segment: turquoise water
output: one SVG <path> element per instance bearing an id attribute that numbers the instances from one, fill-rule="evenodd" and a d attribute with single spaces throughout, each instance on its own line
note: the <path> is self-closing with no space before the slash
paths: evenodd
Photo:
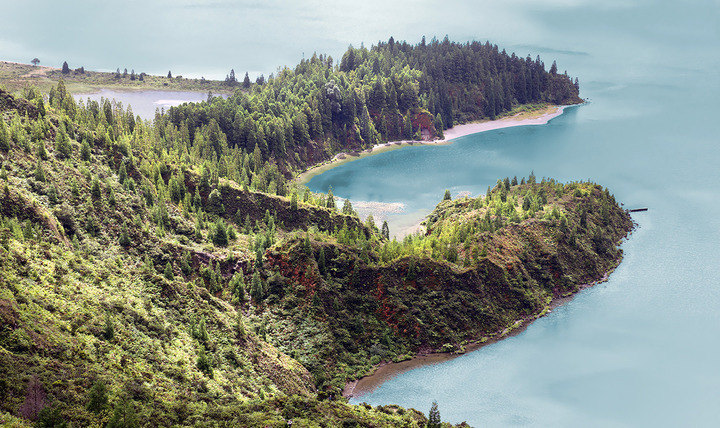
<path id="1" fill-rule="evenodd" d="M 584 292 L 519 335 L 443 364 L 417 369 L 397 377 L 358 400 L 376 404 L 397 403 L 427 411 L 437 399 L 443 419 L 454 422 L 466 420 L 476 426 L 717 426 L 720 420 L 720 211 L 720 121 L 717 117 L 720 94 L 720 6 L 717 1 L 517 0 L 494 2 L 338 1 L 329 6 L 316 2 L 170 0 L 115 2 L 0 1 L 5 19 L 0 27 L 0 59 L 26 62 L 37 56 L 43 65 L 60 66 L 65 59 L 73 67 L 113 70 L 117 67 L 152 73 L 223 78 L 230 68 L 268 75 L 279 65 L 296 63 L 316 50 L 340 58 L 348 44 L 370 43 L 390 37 L 417 42 L 423 34 L 460 40 L 487 39 L 522 56 L 540 54 L 548 65 L 556 58 L 560 68 L 580 78 L 582 96 L 590 100 L 543 126 L 507 129 L 466 137 L 451 146 L 407 148 L 353 162 L 315 178 L 310 184 L 317 191 L 332 185 L 337 195 L 358 200 L 405 203 L 405 214 L 390 218 L 393 231 L 413 222 L 432 209 L 445 189 L 481 193 L 498 178 L 529 173 L 565 180 L 592 179 L 606 186 L 629 207 L 648 206 L 650 211 L 634 216 L 640 226 L 624 246 L 625 260 L 607 282 Z"/>
<path id="2" fill-rule="evenodd" d="M 482 193 L 500 177 L 534 173 L 563 180 L 590 179 L 607 186 L 626 207 L 649 207 L 649 212 L 633 215 L 639 226 L 624 246 L 625 259 L 607 282 L 585 291 L 520 334 L 443 364 L 416 369 L 396 377 L 371 393 L 351 401 L 374 404 L 395 403 L 427 411 L 436 399 L 444 419 L 453 422 L 467 421 L 476 426 L 717 426 L 720 422 L 720 198 L 720 121 L 718 114 L 720 45 L 717 1 L 671 5 L 641 2 L 598 6 L 583 2 L 569 2 L 551 12 L 533 14 L 539 32 L 531 43 L 575 50 L 577 52 L 547 52 L 581 79 L 581 95 L 590 99 L 588 104 L 570 109 L 547 125 L 499 130 L 460 138 L 454 145 L 438 147 L 411 147 L 351 162 L 312 179 L 308 186 L 320 192 L 332 186 L 336 195 L 353 199 L 406 203 L 406 217 L 418 217 L 432 209 L 445 189 Z M 408 219 L 390 218 L 396 229 Z"/>

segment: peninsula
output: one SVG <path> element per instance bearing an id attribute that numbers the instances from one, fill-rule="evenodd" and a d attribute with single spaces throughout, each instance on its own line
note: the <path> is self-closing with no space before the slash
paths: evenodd
<path id="1" fill-rule="evenodd" d="M 387 227 L 357 216 L 350 200 L 338 207 L 333 193 L 315 194 L 290 181 L 298 171 L 353 148 L 363 150 L 405 134 L 433 139 L 456 124 L 496 118 L 530 103 L 565 104 L 579 101 L 576 82 L 537 61 L 508 55 L 489 44 L 457 44 L 444 40 L 413 46 L 391 40 L 371 48 L 349 49 L 339 63 L 319 55 L 228 98 L 173 108 L 154 122 L 140 120 L 111 102 L 76 104 L 62 79 L 44 96 L 40 90 L 25 87 L 19 97 L 0 89 L 0 422 L 18 426 L 68 422 L 81 426 L 199 425 L 250 426 L 425 426 L 429 419 L 420 411 L 393 406 L 351 406 L 341 395 L 347 383 L 371 373 L 381 362 L 407 360 L 420 353 L 459 351 L 544 312 L 551 302 L 607 275 L 621 259 L 620 242 L 633 227 L 629 216 L 603 186 L 586 182 L 561 183 L 533 176 L 501 179 L 484 196 L 442 200 L 426 220 L 427 233 L 390 241 Z M 446 80 L 431 77 L 455 55 L 466 59 L 467 70 Z M 483 66 L 487 58 L 498 58 L 523 73 Z M 455 89 L 463 87 L 474 96 L 467 98 Z"/>

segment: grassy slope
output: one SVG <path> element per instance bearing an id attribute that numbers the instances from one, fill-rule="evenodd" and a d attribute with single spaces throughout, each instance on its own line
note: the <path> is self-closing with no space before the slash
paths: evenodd
<path id="1" fill-rule="evenodd" d="M 63 74 L 60 69 L 50 67 L 38 66 L 0 61 L 0 82 L 11 92 L 18 93 L 28 86 L 37 86 L 42 92 L 47 93 L 53 87 L 57 86 L 58 81 L 62 78 L 70 92 L 75 93 L 93 92 L 104 88 L 124 90 L 154 90 L 191 91 L 211 91 L 215 93 L 226 92 L 232 92 L 235 87 L 230 87 L 222 81 L 180 78 L 168 78 L 164 76 L 145 75 L 143 82 L 137 79 L 131 80 L 130 75 L 117 79 L 114 72 L 107 72 L 87 71 L 83 74 L 72 71 L 67 74 Z"/>
<path id="2" fill-rule="evenodd" d="M 217 260 L 216 268 L 225 276 L 247 264 L 252 236 L 241 234 L 226 248 L 214 247 L 207 238 L 209 230 L 204 227 L 200 240 L 191 239 L 195 214 L 181 212 L 178 206 L 168 202 L 168 230 L 151 223 L 154 211 L 135 192 L 118 184 L 116 171 L 109 168 L 118 147 L 94 148 L 90 162 L 79 160 L 80 145 L 73 141 L 73 157 L 62 160 L 52 148 L 53 119 L 47 118 L 47 160 L 39 160 L 34 149 L 27 150 L 14 144 L 8 152 L 0 152 L 3 168 L 0 191 L 0 210 L 3 220 L 0 229 L 0 354 L 0 393 L 3 411 L 22 415 L 33 380 L 40 382 L 47 406 L 58 404 L 62 416 L 80 425 L 99 425 L 110 419 L 125 398 L 132 401 L 138 419 L 160 425 L 191 424 L 212 420 L 231 425 L 266 426 L 283 425 L 292 417 L 299 426 L 312 426 L 323 421 L 333 426 L 346 419 L 364 421 L 377 426 L 402 424 L 415 425 L 423 416 L 413 412 L 352 407 L 340 402 L 317 403 L 314 383 L 306 369 L 255 334 L 256 327 L 241 314 L 252 305 L 233 306 L 229 302 L 226 278 L 221 279 L 222 289 L 210 292 L 198 271 L 209 260 Z M 263 208 L 245 212 L 255 221 L 262 221 L 266 208 L 278 208 L 278 221 L 284 224 L 282 204 L 289 207 L 289 199 L 244 192 L 234 187 L 224 187 L 223 196 L 236 200 L 240 192 Z M 88 389 L 99 380 L 109 388 L 109 405 L 99 413 L 87 411 Z M 341 215 L 306 205 L 300 209 L 317 225 L 330 224 Z M 91 196 L 91 181 L 96 177 L 103 182 L 100 197 Z M 126 248 L 117 241 L 124 224 L 132 241 Z M 182 255 L 190 253 L 191 269 L 184 274 L 179 267 Z M 198 358 L 205 352 L 213 372 L 200 370 Z M 45 180 L 38 180 L 33 173 L 39 162 L 45 173 Z M 162 272 L 169 261 L 173 267 L 172 280 Z M 54 204 L 47 195 L 57 188 L 58 200 Z M 207 338 L 198 332 L 204 322 Z M 109 202 L 112 189 L 116 204 Z M 278 230 L 279 239 L 288 231 Z M 189 172 L 189 180 L 198 178 Z"/>
<path id="3" fill-rule="evenodd" d="M 28 402 L 28 386 L 36 380 L 63 417 L 82 425 L 102 424 L 129 398 L 139 419 L 163 425 L 215 422 L 231 425 L 282 426 L 291 418 L 300 426 L 362 423 L 372 426 L 423 424 L 423 415 L 394 407 L 368 408 L 320 398 L 337 397 L 345 381 L 368 373 L 380 360 L 403 359 L 423 350 L 454 350 L 542 311 L 552 297 L 576 291 L 579 284 L 598 279 L 617 264 L 622 253 L 615 247 L 631 228 L 629 217 L 606 191 L 594 184 L 545 182 L 496 188 L 488 198 L 443 201 L 428 219 L 428 235 L 400 243 L 384 241 L 354 217 L 302 202 L 296 209 L 288 198 L 245 191 L 230 182 L 206 183 L 193 171 L 176 171 L 172 164 L 156 178 L 158 190 L 150 204 L 143 195 L 149 179 L 143 172 L 144 149 L 111 144 L 93 146 L 90 161 L 80 160 L 80 145 L 72 140 L 72 157 L 62 160 L 52 147 L 58 123 L 52 110 L 42 123 L 47 160 L 39 159 L 35 146 L 12 142 L 10 152 L 0 152 L 3 167 L 0 176 L 0 316 L 2 320 L 0 335 L 0 410 L 17 416 Z M 180 174 L 189 193 L 199 189 L 199 205 L 176 204 L 165 195 L 172 174 Z M 239 231 L 227 247 L 215 247 L 209 238 L 211 221 L 220 216 Z M 261 280 L 262 292 L 250 299 L 238 299 L 228 279 L 242 269 L 249 291 L 253 274 Z M 91 384 L 99 380 L 109 387 L 109 405 L 99 414 L 85 409 Z M 125 157 L 136 185 L 118 182 L 118 166 Z M 271 235 L 274 241 L 257 262 L 257 241 Z M 204 352 L 212 370 L 201 370 L 198 360 Z M 120 246 L 122 228 L 126 228 L 131 242 Z M 91 182 L 100 182 L 100 195 L 92 196 Z M 43 168 L 45 179 L 36 177 L 37 164 Z M 212 189 L 218 189 L 219 200 L 212 202 Z M 31 119 L 21 125 L 35 129 Z"/>
<path id="4" fill-rule="evenodd" d="M 436 351 L 461 351 L 467 343 L 486 340 L 512 327 L 518 320 L 531 319 L 544 312 L 553 298 L 577 292 L 580 285 L 599 280 L 619 263 L 623 252 L 616 247 L 633 226 L 630 218 L 601 187 L 591 183 L 560 184 L 549 182 L 511 186 L 503 205 L 499 189 L 488 198 L 443 201 L 429 217 L 427 236 L 409 239 L 405 246 L 388 244 L 379 253 L 379 260 L 362 258 L 362 252 L 330 236 L 318 236 L 309 252 L 298 239 L 272 250 L 268 262 L 280 275 L 278 282 L 300 284 L 293 287 L 281 287 L 267 299 L 268 309 L 262 315 L 268 325 L 270 342 L 297 358 L 320 379 L 321 392 L 336 393 L 346 381 L 369 373 L 379 361 L 403 360 L 419 352 Z M 539 193 L 547 194 L 547 201 L 522 211 L 523 197 L 536 198 Z M 510 201 L 523 218 L 511 220 L 506 211 L 496 216 L 497 207 L 508 209 Z M 487 211 L 492 211 L 491 225 L 485 226 Z M 319 264 L 321 248 L 325 259 L 325 269 Z"/>

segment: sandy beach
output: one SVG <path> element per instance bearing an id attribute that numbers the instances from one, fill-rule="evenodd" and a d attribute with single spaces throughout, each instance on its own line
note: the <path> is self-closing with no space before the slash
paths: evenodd
<path id="1" fill-rule="evenodd" d="M 389 142 L 377 145 L 360 153 L 339 153 L 330 160 L 299 174 L 296 178 L 297 184 L 307 184 L 313 177 L 342 164 L 365 157 L 408 146 L 417 145 L 440 145 L 451 144 L 455 139 L 472 134 L 493 130 L 518 126 L 535 125 L 545 125 L 552 119 L 562 114 L 566 106 L 559 106 L 551 105 L 541 110 L 529 112 L 521 112 L 514 115 L 494 120 L 486 120 L 455 126 L 444 131 L 444 139 L 429 141 L 419 141 L 405 140 Z"/>

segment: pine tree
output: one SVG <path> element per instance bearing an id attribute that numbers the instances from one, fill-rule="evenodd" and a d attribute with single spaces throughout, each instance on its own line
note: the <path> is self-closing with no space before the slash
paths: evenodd
<path id="1" fill-rule="evenodd" d="M 172 264 L 171 262 L 167 262 L 167 263 L 164 270 L 164 275 L 167 279 L 172 281 L 174 278 L 174 276 Z"/>
<path id="2" fill-rule="evenodd" d="M 227 246 L 228 242 L 227 228 L 224 222 L 219 217 L 215 224 L 213 236 L 212 241 L 217 246 L 223 247 Z"/>
<path id="3" fill-rule="evenodd" d="M 207 374 L 211 377 L 213 376 L 213 372 L 212 367 L 208 358 L 205 351 L 204 347 L 201 346 L 200 349 L 197 361 L 197 366 L 199 370 Z"/>
<path id="4" fill-rule="evenodd" d="M 330 188 L 327 195 L 326 202 L 326 207 L 334 211 L 336 208 L 336 206 L 332 190 L 332 188 Z"/>
<path id="5" fill-rule="evenodd" d="M 248 72 L 246 72 L 243 82 L 243 87 L 245 88 L 249 88 L 251 84 L 251 83 Z"/>
<path id="6" fill-rule="evenodd" d="M 323 248 L 321 245 L 320 249 L 317 262 L 318 264 L 318 269 L 321 275 L 325 275 L 326 271 L 326 264 L 325 253 Z"/>
<path id="7" fill-rule="evenodd" d="M 48 194 L 48 199 L 51 205 L 55 205 L 59 203 L 60 198 L 59 193 L 57 188 L 54 184 L 50 186 L 49 185 Z"/>
<path id="8" fill-rule="evenodd" d="M 241 303 L 245 301 L 245 283 L 243 271 L 240 269 L 232 278 L 230 282 L 230 287 L 233 295 L 235 299 Z"/>
<path id="9" fill-rule="evenodd" d="M 90 146 L 87 141 L 88 140 L 84 140 L 81 147 L 81 159 L 86 162 L 90 161 L 91 157 L 91 151 Z"/>
<path id="10" fill-rule="evenodd" d="M 122 228 L 121 234 L 119 240 L 119 244 L 124 247 L 128 247 L 129 246 L 131 242 L 129 237 L 128 234 L 126 225 L 124 224 Z"/>
<path id="11" fill-rule="evenodd" d="M 251 289 L 251 296 L 256 303 L 259 303 L 264 297 L 264 289 L 262 280 L 257 270 L 253 274 L 252 278 Z"/>
<path id="12" fill-rule="evenodd" d="M 40 117 L 45 117 L 46 113 L 46 111 L 43 99 L 41 96 L 37 101 L 38 107 L 38 113 Z"/>
<path id="13" fill-rule="evenodd" d="M 67 135 L 64 130 L 61 129 L 57 134 L 56 138 L 55 149 L 56 153 L 58 157 L 67 159 L 71 157 L 72 151 L 72 147 L 70 143 Z"/>
<path id="14" fill-rule="evenodd" d="M 86 408 L 90 411 L 96 413 L 100 413 L 107 407 L 108 403 L 108 394 L 107 389 L 105 385 L 102 381 L 98 379 L 94 383 L 88 394 L 88 402 Z"/>
<path id="15" fill-rule="evenodd" d="M 381 234 L 383 238 L 387 239 L 391 238 L 390 237 L 389 227 L 387 221 L 383 221 L 382 227 L 381 230 L 382 230 Z"/>
<path id="16" fill-rule="evenodd" d="M 123 161 L 118 171 L 118 180 L 121 184 L 124 183 L 128 176 L 127 175 L 127 170 L 124 162 Z"/>
<path id="17" fill-rule="evenodd" d="M 349 199 L 345 199 L 342 209 L 342 213 L 348 215 L 354 215 L 355 213 L 353 209 L 352 205 Z"/>
<path id="18" fill-rule="evenodd" d="M 44 142 L 42 140 L 38 142 L 37 157 L 42 160 L 47 160 L 48 158 L 47 152 L 45 148 Z"/>
<path id="19" fill-rule="evenodd" d="M 105 312 L 105 320 L 104 333 L 103 331 L 104 337 L 108 340 L 112 340 L 114 337 L 115 330 L 114 323 L 111 317 L 109 312 Z"/>
<path id="20" fill-rule="evenodd" d="M 438 409 L 438 405 L 436 401 L 433 401 L 431 408 L 428 415 L 428 419 L 427 428 L 441 428 L 442 424 L 439 410 Z"/>
<path id="21" fill-rule="evenodd" d="M 43 167 L 40 160 L 38 159 L 34 175 L 35 176 L 35 180 L 40 182 L 44 182 L 46 178 L 45 175 Z"/>
<path id="22" fill-rule="evenodd" d="M 10 148 L 10 139 L 4 119 L 0 116 L 0 151 L 8 151 Z"/>
<path id="23" fill-rule="evenodd" d="M 209 336 L 207 332 L 205 315 L 203 315 L 200 320 L 199 325 L 198 323 L 197 337 L 196 337 L 201 343 L 205 344 L 209 341 Z"/>
<path id="24" fill-rule="evenodd" d="M 106 425 L 106 428 L 139 428 L 140 424 L 138 420 L 132 400 L 125 398 L 114 408 L 113 413 Z"/>
<path id="25" fill-rule="evenodd" d="M 97 177 L 98 176 L 95 176 L 92 181 L 91 188 L 91 194 L 93 198 L 97 200 L 98 198 L 99 200 L 102 195 L 102 193 L 99 181 Z"/>
<path id="26" fill-rule="evenodd" d="M 443 200 L 451 200 L 451 192 L 449 190 L 445 190 L 444 197 L 443 195 Z"/>
<path id="27" fill-rule="evenodd" d="M 405 116 L 404 127 L 403 136 L 405 140 L 411 140 L 413 137 L 412 126 L 412 122 L 409 114 Z"/>
<path id="28" fill-rule="evenodd" d="M 171 71 L 168 71 L 167 78 L 171 79 L 172 78 L 172 74 Z"/>
<path id="29" fill-rule="evenodd" d="M 68 74 L 70 71 L 69 66 L 66 60 L 65 62 L 63 62 L 62 68 L 61 72 L 64 74 Z"/>
<path id="30" fill-rule="evenodd" d="M 434 125 L 436 132 L 437 136 L 442 139 L 444 138 L 444 132 L 443 134 L 444 127 L 442 119 L 440 115 L 440 113 L 437 113 L 434 120 Z"/>

